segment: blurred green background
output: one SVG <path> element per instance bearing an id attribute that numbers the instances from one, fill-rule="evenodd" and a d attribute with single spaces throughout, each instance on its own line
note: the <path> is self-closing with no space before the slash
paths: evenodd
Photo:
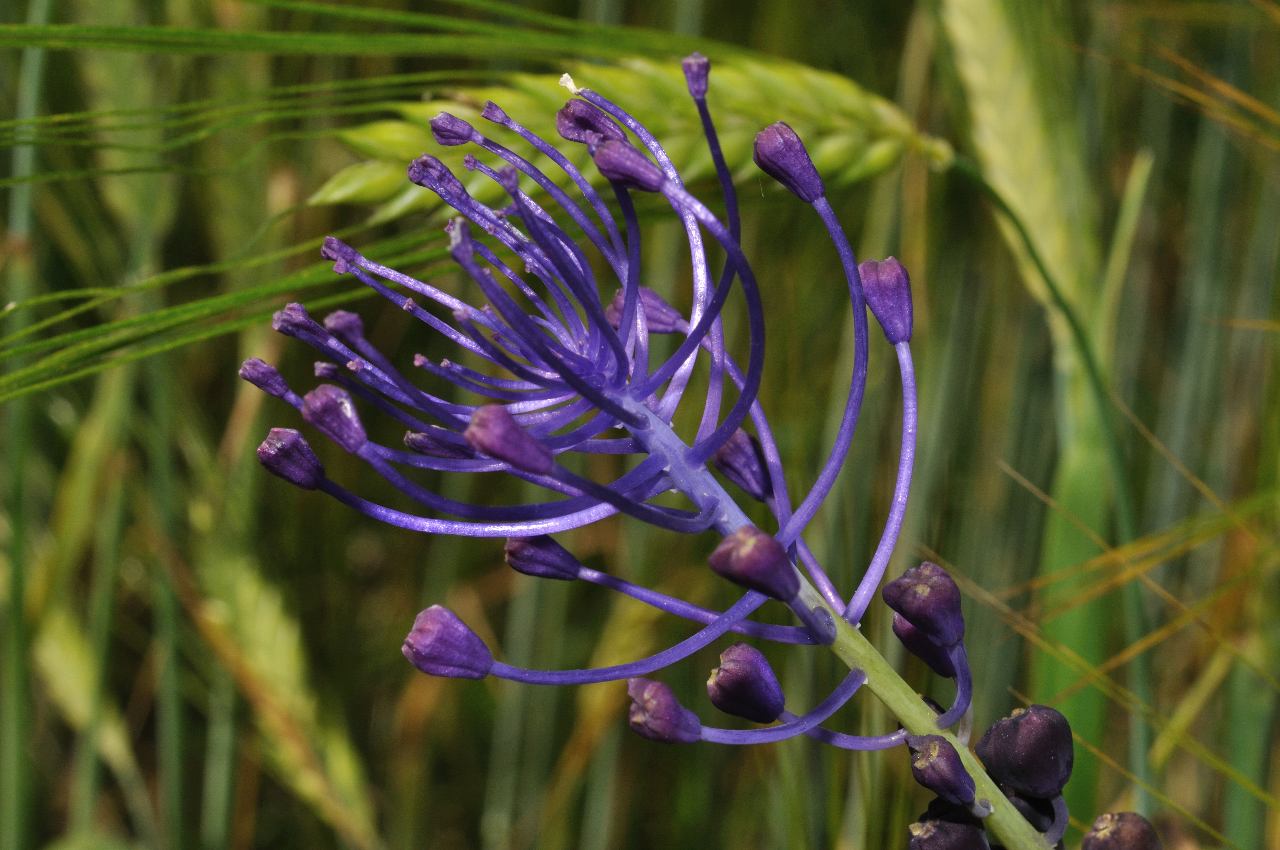
<path id="1" fill-rule="evenodd" d="M 545 127 L 566 94 L 554 82 L 565 68 L 651 123 L 704 198 L 717 197 L 677 59 L 696 48 L 713 58 L 711 100 L 744 203 L 744 245 L 763 284 L 771 337 L 763 395 L 796 493 L 807 489 L 838 419 L 852 356 L 845 288 L 818 221 L 750 168 L 750 137 L 781 118 L 806 136 L 862 257 L 899 256 L 914 276 L 922 415 L 916 488 L 894 573 L 927 555 L 955 568 L 968 598 L 977 728 L 1031 699 L 1061 707 L 1077 731 L 1071 847 L 1096 812 L 1137 807 L 1157 821 L 1169 847 L 1280 847 L 1277 530 L 1280 154 L 1280 6 L 1275 0 L 1060 2 L 965 0 L 788 3 L 777 0 L 330 2 L 291 0 L 90 3 L 17 0 L 0 11 L 0 180 L 5 196 L 0 306 L 1 535 L 0 848 L 900 847 L 923 801 L 901 752 L 850 757 L 802 740 L 745 750 L 653 745 L 626 732 L 622 685 L 563 690 L 424 678 L 403 662 L 398 645 L 420 606 L 446 602 L 512 663 L 572 667 L 636 657 L 688 634 L 688 627 L 589 587 L 539 584 L 504 567 L 498 543 L 435 539 L 379 526 L 319 494 L 298 492 L 260 470 L 252 451 L 269 425 L 298 425 L 293 414 L 235 379 L 244 356 L 263 356 L 301 386 L 310 372 L 308 352 L 269 333 L 269 314 L 289 299 L 358 309 L 382 349 L 401 358 L 449 352 L 318 261 L 319 238 L 337 231 L 370 255 L 460 288 L 441 260 L 440 214 L 402 178 L 405 161 L 430 146 L 423 125 L 444 100 L 464 111 L 491 96 L 529 127 Z M 867 402 L 851 462 L 808 538 L 843 586 L 851 588 L 874 546 L 892 488 L 900 401 L 890 350 L 874 328 Z M 702 566 L 711 543 L 610 520 L 566 537 L 588 563 L 711 605 L 732 597 Z M 680 232 L 656 206 L 646 209 L 646 284 L 674 293 L 688 286 Z M 794 706 L 819 700 L 838 672 L 820 652 L 770 651 Z M 662 676 L 712 723 L 700 689 L 716 654 L 710 649 Z M 951 692 L 897 652 L 882 611 L 865 628 L 921 689 L 947 700 Z M 865 694 L 835 718 L 844 729 L 885 731 L 893 721 Z M 332 476 L 366 495 L 386 495 L 364 468 L 329 452 Z M 433 483 L 455 497 L 503 499 L 492 483 L 450 477 Z M 729 312 L 729 339 L 742 339 L 740 314 Z"/>

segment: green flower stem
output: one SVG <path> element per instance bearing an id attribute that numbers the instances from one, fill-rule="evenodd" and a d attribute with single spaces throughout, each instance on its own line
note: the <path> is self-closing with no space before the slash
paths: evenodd
<path id="1" fill-rule="evenodd" d="M 895 670 L 861 632 L 829 607 L 814 588 L 805 581 L 800 594 L 801 603 L 811 606 L 822 606 L 832 613 L 836 626 L 836 637 L 831 649 L 848 667 L 860 669 L 868 676 L 866 686 L 896 716 L 903 727 L 913 734 L 941 735 L 955 747 L 975 783 L 977 799 L 989 801 L 993 812 L 984 820 L 985 828 L 1009 850 L 1048 850 L 1049 846 L 1045 840 L 1017 811 L 988 775 L 980 762 L 952 732 L 938 729 L 936 723 L 937 716 L 910 685 Z"/>

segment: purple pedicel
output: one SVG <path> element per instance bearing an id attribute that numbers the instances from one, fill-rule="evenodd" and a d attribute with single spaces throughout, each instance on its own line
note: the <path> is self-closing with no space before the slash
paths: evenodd
<path id="1" fill-rule="evenodd" d="M 594 91 L 569 87 L 577 94 L 555 117 L 560 136 L 586 146 L 612 194 L 620 220 L 568 158 L 491 102 L 480 115 L 537 152 L 532 161 L 454 115 L 442 113 L 430 121 L 438 145 L 475 146 L 463 165 L 497 183 L 510 200 L 501 208 L 478 201 L 440 159 L 426 153 L 408 165 L 409 179 L 439 196 L 459 217 L 449 223 L 450 255 L 468 276 L 467 297 L 380 264 L 337 239 L 325 239 L 323 257 L 467 354 L 467 366 L 436 353 L 416 358 L 411 380 L 367 339 L 358 315 L 337 310 L 319 324 L 297 303 L 277 312 L 272 326 L 321 352 L 317 373 L 330 382 L 299 398 L 267 363 L 251 359 L 241 369 L 245 379 L 301 410 L 303 417 L 426 510 L 458 517 L 419 516 L 371 502 L 325 477 L 319 461 L 297 431 L 274 429 L 258 452 L 268 470 L 304 488 L 318 489 L 379 521 L 421 532 L 506 538 L 506 562 L 524 575 L 600 586 L 699 625 L 692 635 L 647 657 L 611 666 L 574 670 L 537 670 L 497 662 L 482 640 L 447 609 L 434 606 L 420 613 L 404 645 L 405 656 L 425 673 L 468 678 L 498 677 L 533 684 L 579 684 L 630 679 L 632 728 L 654 740 L 756 745 L 806 735 L 839 748 L 869 750 L 901 745 L 906 731 L 861 738 L 821 727 L 867 680 L 855 669 L 810 712 L 788 713 L 777 677 L 759 651 L 742 643 L 724 649 L 707 694 L 720 709 L 770 727 L 726 730 L 703 726 L 666 685 L 646 678 L 733 633 L 795 645 L 832 642 L 838 614 L 860 619 L 881 581 L 902 526 L 914 455 L 915 393 L 908 341 L 911 327 L 909 281 L 893 259 L 865 265 L 867 297 L 851 247 L 825 195 L 824 183 L 797 134 L 784 123 L 773 124 L 758 135 L 753 156 L 761 168 L 816 210 L 836 248 L 855 321 L 855 363 L 840 429 L 812 487 L 793 512 L 774 434 L 757 398 L 764 369 L 765 303 L 741 242 L 737 195 L 706 101 L 710 62 L 696 53 L 682 65 L 723 194 L 724 221 L 688 191 L 666 151 L 642 123 Z M 871 565 L 847 605 L 801 535 L 835 483 L 854 436 L 867 378 L 867 305 L 898 350 L 904 393 L 902 456 L 892 506 Z M 552 537 L 619 512 L 683 534 L 714 528 L 724 539 L 708 559 L 714 571 L 751 590 L 721 612 L 585 566 Z M 885 588 L 900 616 L 902 639 L 940 673 L 957 678 L 956 702 L 938 721 L 952 722 L 966 711 L 971 688 L 958 601 L 939 579 L 914 574 Z M 687 317 L 646 286 L 634 192 L 659 193 L 682 223 L 688 240 L 693 293 L 672 300 L 690 306 Z M 504 473 L 552 491 L 552 501 L 496 506 L 475 505 L 443 497 L 411 476 L 431 471 Z M 965 798 L 964 772 L 927 739 L 914 739 L 925 783 L 954 799 Z M 737 345 L 748 353 L 742 367 L 727 352 L 719 313 L 737 288 L 750 337 Z M 682 437 L 671 424 L 702 356 L 708 378 L 693 432 Z M 355 405 L 388 415 L 407 429 L 402 450 L 370 441 Z M 756 526 L 711 471 L 712 467 L 773 515 L 780 531 L 772 536 Z M 627 455 L 619 477 L 605 484 L 583 476 L 580 457 Z M 771 597 L 788 603 L 801 625 L 771 625 L 748 619 Z M 649 339 L 655 334 L 680 334 L 672 354 L 650 364 Z M 724 253 L 723 267 L 714 267 L 702 240 L 711 238 Z M 668 491 L 684 495 L 686 506 L 651 501 Z M 567 180 L 543 172 L 533 161 L 558 167 Z M 457 390 L 481 396 L 471 404 L 453 400 Z M 813 579 L 817 592 L 803 584 L 797 561 Z M 742 428 L 749 415 L 758 440 Z M 921 587 L 938 598 L 921 604 Z M 606 305 L 599 292 L 618 291 Z"/>

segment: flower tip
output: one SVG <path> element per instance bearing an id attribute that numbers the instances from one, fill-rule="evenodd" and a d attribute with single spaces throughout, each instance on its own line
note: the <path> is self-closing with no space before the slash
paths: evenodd
<path id="1" fill-rule="evenodd" d="M 549 448 L 522 428 L 505 406 L 495 404 L 479 406 L 473 414 L 464 435 L 469 444 L 478 451 L 502 461 L 519 470 L 534 474 L 545 474 L 551 471 L 554 465 L 552 453 Z"/>
<path id="2" fill-rule="evenodd" d="M 465 194 L 465 189 L 455 175 L 437 158 L 428 154 L 424 154 L 411 162 L 407 171 L 409 180 L 434 192 L 447 201 L 451 198 L 460 197 Z"/>
<path id="3" fill-rule="evenodd" d="M 277 398 L 284 398 L 291 390 L 277 369 L 258 358 L 249 358 L 241 366 L 238 373 L 241 378 L 261 390 Z"/>
<path id="4" fill-rule="evenodd" d="M 713 454 L 712 463 L 723 475 L 753 498 L 763 503 L 771 494 L 771 480 L 761 446 L 756 438 L 740 428 Z"/>
<path id="5" fill-rule="evenodd" d="M 907 741 L 911 756 L 911 769 L 916 782 L 947 802 L 967 806 L 973 802 L 976 788 L 974 781 L 965 769 L 958 752 L 945 738 L 935 735 L 909 737 Z"/>
<path id="6" fill-rule="evenodd" d="M 318 333 L 322 331 L 320 327 L 311 317 L 303 305 L 295 302 L 287 304 L 273 315 L 272 322 L 272 329 L 285 335 L 296 337 L 308 334 Z"/>
<path id="7" fill-rule="evenodd" d="M 366 444 L 367 437 L 350 395 L 345 389 L 331 384 L 322 384 L 303 397 L 302 417 L 320 430 L 348 452 L 356 453 Z"/>
<path id="8" fill-rule="evenodd" d="M 810 204 L 825 195 L 824 184 L 802 141 L 793 129 L 784 122 L 776 122 L 758 133 L 754 142 L 753 159 L 758 167 L 804 201 Z"/>
<path id="9" fill-rule="evenodd" d="M 940 646 L 949 648 L 960 642 L 965 634 L 959 587 L 944 569 L 932 562 L 923 562 L 887 584 L 880 593 L 886 604 Z"/>
<path id="10" fill-rule="evenodd" d="M 989 845 L 982 827 L 971 823 L 960 823 L 942 820 L 930 820 L 909 825 L 909 850 L 987 850 Z"/>
<path id="11" fill-rule="evenodd" d="M 1106 813 L 1095 819 L 1089 832 L 1084 838 L 1081 850 L 1161 850 L 1162 844 L 1153 826 L 1141 815 L 1131 812 Z"/>
<path id="12" fill-rule="evenodd" d="M 450 610 L 438 605 L 434 605 L 418 613 L 411 630 L 403 642 L 402 653 L 418 669 L 427 674 L 446 677 L 481 679 L 488 675 L 494 663 L 493 655 L 483 641 Z"/>
<path id="13" fill-rule="evenodd" d="M 569 73 L 565 71 L 558 80 L 558 84 L 572 93 L 572 94 L 577 95 L 580 90 Z"/>
<path id="14" fill-rule="evenodd" d="M 869 260 L 859 264 L 858 269 L 866 302 L 891 344 L 909 341 L 912 335 L 913 311 L 909 275 L 900 262 L 893 256 L 880 261 Z"/>
<path id="15" fill-rule="evenodd" d="M 570 552 L 548 535 L 541 535 L 532 537 L 516 537 L 508 538 L 504 546 L 504 557 L 507 564 L 517 571 L 526 575 L 557 580 L 573 580 L 577 578 L 582 565 Z"/>
<path id="16" fill-rule="evenodd" d="M 364 338 L 364 329 L 363 322 L 360 316 L 354 312 L 343 310 L 336 310 L 324 316 L 323 325 L 325 329 L 349 345 Z"/>
<path id="17" fill-rule="evenodd" d="M 324 479 L 323 467 L 304 437 L 295 429 L 273 428 L 257 449 L 257 456 L 261 464 L 270 472 L 297 486 L 307 489 L 316 489 Z"/>
<path id="18" fill-rule="evenodd" d="M 625 134 L 615 121 L 596 106 L 581 100 L 569 100 L 556 114 L 556 129 L 560 136 L 569 141 L 581 143 L 588 143 L 593 135 L 605 139 L 626 140 Z"/>
<path id="19" fill-rule="evenodd" d="M 703 99 L 708 91 L 708 80 L 710 68 L 710 62 L 708 58 L 699 52 L 694 52 L 682 60 L 682 69 L 684 73 L 690 95 L 695 99 Z"/>
<path id="20" fill-rule="evenodd" d="M 800 580 L 785 550 L 776 539 L 752 525 L 745 525 L 723 539 L 709 557 L 708 563 L 716 573 L 738 584 L 784 602 L 790 602 L 800 591 Z"/>
<path id="21" fill-rule="evenodd" d="M 995 722 L 982 737 L 975 750 L 993 779 L 1017 793 L 1036 798 L 1049 799 L 1060 795 L 1072 773 L 1074 754 L 1069 722 L 1061 713 L 1050 707 L 1042 705 L 1031 705 Z"/>
<path id="22" fill-rule="evenodd" d="M 333 271 L 338 274 L 347 274 L 350 270 L 351 266 L 355 265 L 359 257 L 358 252 L 351 246 L 332 236 L 326 236 L 323 241 L 320 256 L 333 262 Z"/>
<path id="23" fill-rule="evenodd" d="M 667 180 L 663 172 L 643 154 L 627 142 L 615 139 L 604 139 L 591 152 L 595 163 L 600 173 L 608 179 L 626 187 L 648 192 L 659 192 Z"/>
<path id="24" fill-rule="evenodd" d="M 725 713 L 760 723 L 772 723 L 782 714 L 785 698 L 776 675 L 763 654 L 758 649 L 739 642 L 720 653 L 720 667 L 714 668 L 706 684 L 708 695 L 713 705 Z"/>
<path id="25" fill-rule="evenodd" d="M 510 120 L 506 112 L 497 104 L 494 101 L 490 100 L 485 103 L 480 115 L 485 119 L 494 123 L 501 124 L 507 124 Z"/>
<path id="26" fill-rule="evenodd" d="M 457 146 L 475 141 L 479 136 L 471 124 L 446 111 L 442 111 L 430 120 L 429 124 L 434 140 L 439 144 L 445 146 Z"/>
<path id="27" fill-rule="evenodd" d="M 701 725 L 696 715 L 681 705 L 668 685 L 657 681 L 641 678 L 628 679 L 628 694 L 632 701 L 628 716 L 630 728 L 638 734 L 652 740 L 670 743 L 691 743 L 700 739 Z"/>

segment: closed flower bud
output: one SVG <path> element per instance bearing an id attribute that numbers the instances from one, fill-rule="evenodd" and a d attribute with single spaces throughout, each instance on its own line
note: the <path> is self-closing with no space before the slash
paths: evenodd
<path id="1" fill-rule="evenodd" d="M 709 564 L 716 573 L 738 584 L 784 602 L 794 599 L 800 588 L 800 580 L 784 548 L 771 536 L 752 525 L 746 525 L 724 538 L 709 557 Z"/>
<path id="2" fill-rule="evenodd" d="M 267 470 L 297 486 L 307 489 L 316 489 L 324 479 L 324 469 L 304 437 L 295 429 L 273 428 L 257 450 L 257 458 Z"/>
<path id="3" fill-rule="evenodd" d="M 764 655 L 754 647 L 741 643 L 730 646 L 720 654 L 720 667 L 715 668 L 707 682 L 708 695 L 712 703 L 723 712 L 759 723 L 771 723 L 779 717 L 784 707 L 784 696 L 779 681 Z"/>
<path id="4" fill-rule="evenodd" d="M 569 101 L 556 113 L 556 131 L 568 141 L 586 143 L 592 134 L 604 140 L 612 139 L 625 142 L 626 135 L 614 120 L 597 107 L 584 101 L 575 99 Z"/>
<path id="5" fill-rule="evenodd" d="M 239 371 L 239 376 L 252 385 L 274 397 L 281 398 L 289 394 L 290 389 L 284 379 L 276 369 L 258 358 L 250 358 L 243 363 Z"/>
<path id="6" fill-rule="evenodd" d="M 502 124 L 509 120 L 507 113 L 497 104 L 491 100 L 487 101 L 481 112 L 481 116 L 487 120 L 495 123 Z"/>
<path id="7" fill-rule="evenodd" d="M 641 152 L 625 141 L 608 139 L 596 146 L 592 152 L 593 159 L 600 173 L 608 179 L 627 187 L 648 192 L 658 192 L 667 180 L 662 171 Z"/>
<path id="8" fill-rule="evenodd" d="M 1104 813 L 1094 821 L 1091 830 L 1084 838 L 1082 850 L 1162 850 L 1162 844 L 1153 826 L 1140 815 L 1132 812 Z"/>
<path id="9" fill-rule="evenodd" d="M 536 474 L 545 474 L 553 469 L 553 457 L 550 449 L 531 435 L 519 425 L 512 414 L 502 405 L 491 404 L 479 407 L 473 414 L 469 425 L 464 432 L 464 437 L 473 448 L 523 471 Z"/>
<path id="10" fill-rule="evenodd" d="M 697 100 L 705 97 L 708 87 L 708 80 L 710 68 L 710 62 L 708 58 L 700 53 L 696 52 L 682 60 L 682 67 L 690 95 Z"/>
<path id="11" fill-rule="evenodd" d="M 334 385 L 323 384 L 305 395 L 302 413 L 304 419 L 319 429 L 347 451 L 354 453 L 367 443 L 367 437 L 350 395 L 346 390 Z"/>
<path id="12" fill-rule="evenodd" d="M 447 200 L 465 195 L 465 190 L 462 184 L 438 158 L 428 155 L 423 155 L 414 160 L 408 168 L 408 176 L 411 182 L 429 189 Z"/>
<path id="13" fill-rule="evenodd" d="M 893 256 L 881 261 L 866 261 L 861 263 L 858 268 L 867 305 L 881 326 L 889 342 L 894 345 L 911 340 L 913 324 L 913 310 L 909 276 L 900 262 Z"/>
<path id="14" fill-rule="evenodd" d="M 1069 723 L 1061 713 L 1047 706 L 1033 705 L 1025 709 L 1017 709 L 1009 717 L 999 720 L 988 729 L 976 747 L 976 751 L 993 779 L 1019 794 L 1049 800 L 1060 795 L 1070 777 L 1073 765 L 1073 745 Z"/>
<path id="15" fill-rule="evenodd" d="M 295 303 L 289 303 L 273 315 L 272 328 L 278 332 L 291 337 L 300 337 L 322 335 L 323 329 L 309 314 L 301 304 Z"/>
<path id="16" fill-rule="evenodd" d="M 359 255 L 355 249 L 333 236 L 327 236 L 322 242 L 321 256 L 334 262 L 333 270 L 340 275 L 348 272 L 351 266 L 355 265 Z"/>
<path id="17" fill-rule="evenodd" d="M 447 112 L 441 112 L 429 121 L 434 141 L 444 146 L 455 146 L 465 144 L 477 140 L 480 136 L 469 123 Z"/>
<path id="18" fill-rule="evenodd" d="M 646 287 L 640 287 L 638 293 L 638 308 L 644 311 L 647 331 L 652 334 L 666 334 L 678 332 L 684 323 L 684 317 L 655 291 Z M 617 330 L 620 324 L 625 301 L 625 292 L 619 289 L 605 311 L 606 320 Z"/>
<path id="19" fill-rule="evenodd" d="M 504 553 L 506 563 L 518 572 L 532 576 L 560 580 L 573 580 L 577 578 L 581 564 L 571 553 L 549 536 L 541 535 L 536 537 L 508 538 L 505 544 Z"/>
<path id="20" fill-rule="evenodd" d="M 913 776 L 918 783 L 945 801 L 962 805 L 973 803 L 976 784 L 964 767 L 958 752 L 945 738 L 935 735 L 909 737 L 907 741 L 911 754 Z"/>
<path id="21" fill-rule="evenodd" d="M 909 850 L 989 850 L 990 845 L 981 826 L 974 824 L 957 823 L 941 820 L 932 820 L 921 823 L 913 823 L 908 827 L 910 835 Z"/>
<path id="22" fill-rule="evenodd" d="M 712 458 L 713 465 L 727 478 L 753 498 L 759 501 L 765 501 L 771 493 L 771 481 L 760 444 L 754 436 L 739 428 L 715 453 Z"/>
<path id="23" fill-rule="evenodd" d="M 357 314 L 344 310 L 337 310 L 326 315 L 323 321 L 324 328 L 348 346 L 352 346 L 356 342 L 364 339 L 364 328 L 362 318 Z"/>
<path id="24" fill-rule="evenodd" d="M 944 569 L 930 562 L 924 562 L 888 584 L 882 589 L 882 597 L 887 605 L 941 646 L 951 647 L 963 639 L 964 627 L 959 589 Z"/>
<path id="25" fill-rule="evenodd" d="M 481 679 L 487 676 L 494 663 L 493 656 L 482 640 L 451 611 L 439 605 L 433 605 L 417 615 L 412 629 L 403 642 L 402 651 L 406 658 L 423 673 L 444 677 Z"/>
<path id="26" fill-rule="evenodd" d="M 906 649 L 927 664 L 932 671 L 945 678 L 954 678 L 956 672 L 947 651 L 914 626 L 900 614 L 895 613 L 892 622 L 892 630 Z"/>
<path id="27" fill-rule="evenodd" d="M 802 141 L 790 126 L 782 122 L 776 122 L 756 135 L 753 157 L 758 167 L 804 201 L 811 203 L 826 194 L 823 182 Z"/>
<path id="28" fill-rule="evenodd" d="M 700 739 L 701 725 L 696 715 L 681 705 L 668 685 L 657 681 L 641 678 L 628 679 L 628 694 L 632 700 L 629 712 L 629 724 L 633 731 L 652 740 L 671 743 L 691 743 Z"/>

